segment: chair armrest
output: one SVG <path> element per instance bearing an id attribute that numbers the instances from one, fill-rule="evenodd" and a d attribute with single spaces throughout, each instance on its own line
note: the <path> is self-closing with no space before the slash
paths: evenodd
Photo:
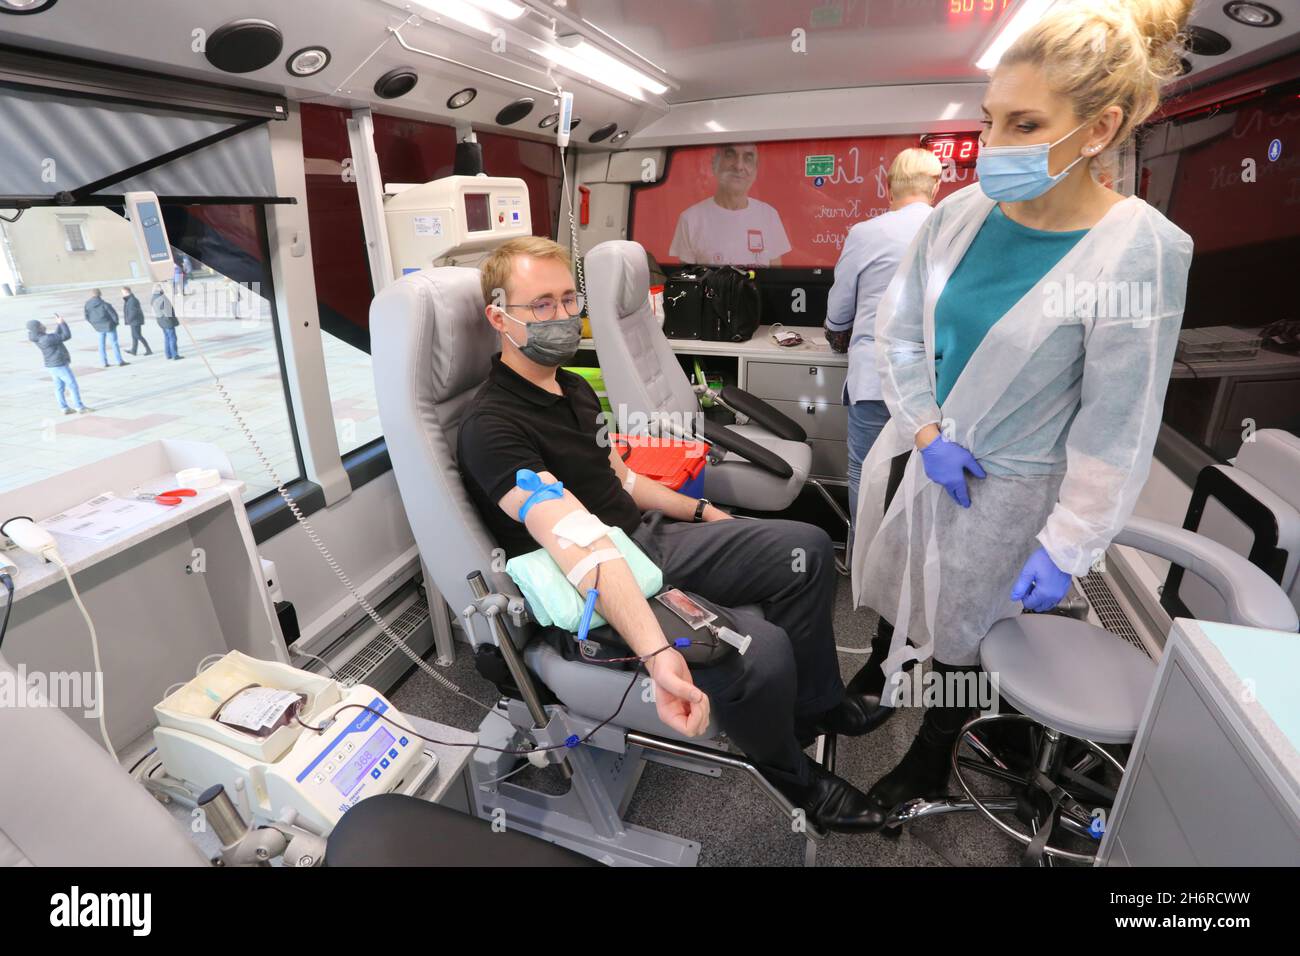
<path id="1" fill-rule="evenodd" d="M 741 456 L 751 463 L 762 468 L 784 479 L 789 479 L 793 474 L 793 469 L 788 462 L 773 452 L 727 428 L 706 419 L 703 424 L 703 436 L 706 441 Z"/>
<path id="2" fill-rule="evenodd" d="M 733 385 L 725 385 L 721 391 L 720 397 L 726 406 L 742 414 L 782 439 L 800 442 L 807 441 L 806 430 L 795 421 L 766 402 Z"/>
<path id="3" fill-rule="evenodd" d="M 1295 633 L 1300 627 L 1295 607 L 1280 586 L 1261 569 L 1225 546 L 1204 536 L 1160 522 L 1132 516 L 1113 541 L 1165 559 L 1204 579 L 1227 604 L 1231 620 L 1227 623 Z"/>

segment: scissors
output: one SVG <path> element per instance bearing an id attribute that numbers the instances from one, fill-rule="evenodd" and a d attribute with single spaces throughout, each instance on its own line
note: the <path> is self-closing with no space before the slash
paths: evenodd
<path id="1" fill-rule="evenodd" d="M 139 500 L 151 500 L 160 505 L 169 506 L 175 506 L 180 504 L 183 497 L 196 497 L 196 490 L 187 488 L 182 488 L 154 493 L 150 492 L 139 493 L 135 496 Z"/>

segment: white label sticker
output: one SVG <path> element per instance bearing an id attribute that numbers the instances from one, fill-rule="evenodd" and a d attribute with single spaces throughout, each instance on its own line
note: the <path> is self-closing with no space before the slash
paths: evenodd
<path id="1" fill-rule="evenodd" d="M 257 731 L 273 726 L 299 698 L 298 693 L 266 687 L 252 687 L 241 691 L 225 704 L 219 716 L 219 721 Z"/>
<path id="2" fill-rule="evenodd" d="M 414 217 L 415 233 L 417 237 L 441 237 L 443 233 L 442 217 L 433 215 Z"/>

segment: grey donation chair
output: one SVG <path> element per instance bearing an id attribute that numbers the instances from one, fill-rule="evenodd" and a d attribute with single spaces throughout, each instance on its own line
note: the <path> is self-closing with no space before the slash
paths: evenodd
<path id="1" fill-rule="evenodd" d="M 685 430 L 714 444 L 705 476 L 705 496 L 713 502 L 761 512 L 781 512 L 793 502 L 806 483 L 815 487 L 848 528 L 848 517 L 821 483 L 809 478 L 812 454 L 804 428 L 774 407 L 730 384 L 712 396 L 737 415 L 738 424 L 727 426 L 703 419 L 699 400 L 650 307 L 648 262 L 644 248 L 634 242 L 613 239 L 593 247 L 584 259 L 592 333 L 615 421 L 647 422 L 652 433 Z"/>
<path id="2" fill-rule="evenodd" d="M 124 771 L 100 745 L 58 708 L 51 706 L 0 706 L 0 765 L 7 769 L 0 776 L 0 866 L 203 866 L 208 862 L 167 810 Z M 18 684 L 20 677 L 0 656 L 0 679 Z"/>
<path id="3" fill-rule="evenodd" d="M 373 301 L 370 317 L 377 398 L 388 450 L 409 521 L 432 582 L 453 610 L 461 611 L 479 672 L 495 683 L 503 698 L 479 727 L 480 744 L 470 767 L 478 815 L 495 819 L 503 810 L 510 829 L 531 833 L 611 863 L 692 865 L 700 849 L 694 842 L 624 823 L 622 814 L 648 758 L 707 773 L 725 765 L 749 774 L 784 814 L 794 809 L 743 757 L 730 753 L 715 726 L 690 745 L 663 724 L 638 686 L 625 696 L 632 674 L 564 656 L 530 619 L 524 599 L 504 569 L 505 561 L 465 491 L 455 460 L 457 433 L 478 389 L 486 379 L 499 343 L 485 316 L 477 270 L 449 266 L 407 275 L 384 290 Z M 520 758 L 486 749 L 519 750 L 532 738 L 544 747 L 591 735 L 589 743 L 548 752 L 570 784 L 562 795 L 545 794 L 499 778 L 515 769 Z"/>

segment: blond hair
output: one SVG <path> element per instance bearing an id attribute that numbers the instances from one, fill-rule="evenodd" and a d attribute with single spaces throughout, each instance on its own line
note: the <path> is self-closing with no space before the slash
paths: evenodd
<path id="1" fill-rule="evenodd" d="M 936 156 L 928 150 L 917 148 L 910 148 L 902 151 L 894 159 L 888 171 L 888 183 L 891 196 L 895 199 L 905 196 L 919 194 L 928 197 L 942 174 L 942 164 Z"/>
<path id="2" fill-rule="evenodd" d="M 1195 0 L 1076 0 L 1056 8 L 1017 39 L 1001 58 L 999 66 L 1027 63 L 1044 69 L 1051 90 L 1069 99 L 1078 118 L 1093 121 L 1109 106 L 1119 106 L 1124 117 L 1109 147 L 1120 147 L 1159 106 L 1161 85 L 1180 73 L 1181 37 Z"/>
<path id="3" fill-rule="evenodd" d="M 519 255 L 538 259 L 561 261 L 567 268 L 572 269 L 571 259 L 567 250 L 549 238 L 533 236 L 513 238 L 497 247 L 481 266 L 481 287 L 486 304 L 504 304 L 504 298 L 513 270 L 513 259 Z M 501 290 L 502 301 L 498 302 L 497 290 Z"/>

